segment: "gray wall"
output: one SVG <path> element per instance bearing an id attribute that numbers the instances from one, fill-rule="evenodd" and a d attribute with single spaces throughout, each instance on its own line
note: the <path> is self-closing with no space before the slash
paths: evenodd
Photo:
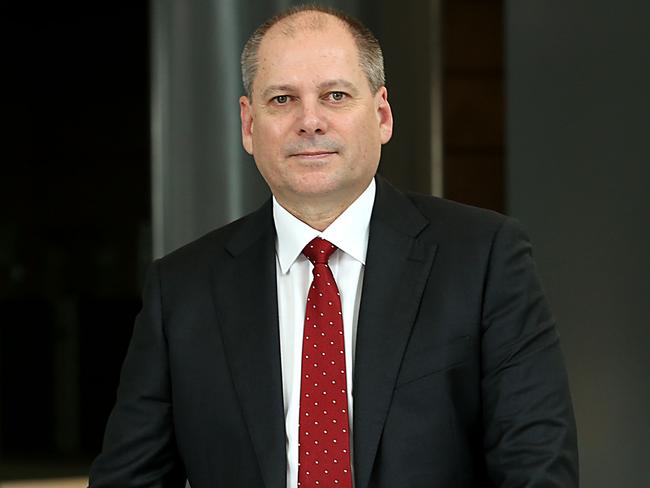
<path id="1" fill-rule="evenodd" d="M 221 225 L 257 207 L 268 195 L 251 158 L 241 149 L 238 100 L 242 92 L 239 71 L 239 54 L 244 41 L 256 24 L 273 11 L 274 1 L 253 9 L 254 2 L 227 0 L 199 2 L 179 2 L 172 0 L 159 0 L 151 3 L 152 105 L 152 208 L 154 257 L 158 257 Z"/>
<path id="2" fill-rule="evenodd" d="M 520 219 L 529 230 L 535 244 L 537 262 L 559 324 L 570 374 L 579 428 L 583 487 L 650 487 L 650 279 L 650 205 L 648 187 L 650 183 L 650 3 L 646 0 L 609 1 L 599 0 L 511 0 L 507 2 L 508 95 L 508 174 L 509 212 Z"/>

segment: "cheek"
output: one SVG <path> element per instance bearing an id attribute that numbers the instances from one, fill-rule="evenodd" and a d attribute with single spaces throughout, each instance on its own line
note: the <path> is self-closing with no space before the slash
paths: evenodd
<path id="1" fill-rule="evenodd" d="M 350 141 L 350 142 L 361 157 L 366 158 L 372 157 L 378 154 L 381 145 L 380 140 L 379 127 L 366 118 L 353 127 L 350 133 L 355 135 Z"/>
<path id="2" fill-rule="evenodd" d="M 259 124 L 255 131 L 253 133 L 253 143 L 256 150 L 261 154 L 272 154 L 281 152 L 283 141 L 281 126 L 278 122 L 278 124 Z"/>
<path id="3" fill-rule="evenodd" d="M 253 137 L 253 156 L 258 170 L 267 182 L 274 182 L 282 179 L 285 171 L 283 145 L 282 138 L 270 131 L 258 131 Z"/>

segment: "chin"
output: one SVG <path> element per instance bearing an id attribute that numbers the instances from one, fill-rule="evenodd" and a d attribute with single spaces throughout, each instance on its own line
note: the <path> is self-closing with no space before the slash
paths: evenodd
<path id="1" fill-rule="evenodd" d="M 302 178 L 298 183 L 298 186 L 303 187 L 307 191 L 329 192 L 351 187 L 356 183 L 340 175 L 325 171 L 322 172 L 315 172 Z"/>

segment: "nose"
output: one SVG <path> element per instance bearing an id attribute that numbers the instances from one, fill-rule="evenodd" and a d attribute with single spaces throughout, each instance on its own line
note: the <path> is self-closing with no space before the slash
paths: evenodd
<path id="1" fill-rule="evenodd" d="M 320 135 L 327 132 L 327 126 L 328 126 L 325 113 L 323 111 L 323 107 L 321 107 L 318 100 L 303 100 L 301 107 L 301 111 L 299 115 L 298 126 L 298 133 L 301 135 L 305 135 L 309 136 L 314 135 Z"/>

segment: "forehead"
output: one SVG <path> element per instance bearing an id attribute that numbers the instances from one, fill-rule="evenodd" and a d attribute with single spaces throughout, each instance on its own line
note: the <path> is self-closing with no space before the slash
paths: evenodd
<path id="1" fill-rule="evenodd" d="M 361 72 L 358 49 L 355 40 L 347 27 L 338 18 L 325 14 L 301 13 L 279 22 L 269 29 L 259 46 L 257 78 L 265 78 L 272 75 L 296 76 L 302 73 L 324 74 L 330 71 L 349 71 L 349 75 L 355 75 Z"/>
<path id="2" fill-rule="evenodd" d="M 269 40 L 280 37 L 289 38 L 298 38 L 301 34 L 312 33 L 325 35 L 329 32 L 335 32 L 340 35 L 343 31 L 351 38 L 352 36 L 348 26 L 340 19 L 333 15 L 322 12 L 314 11 L 303 11 L 285 18 L 270 27 L 264 36 L 264 40 Z"/>

